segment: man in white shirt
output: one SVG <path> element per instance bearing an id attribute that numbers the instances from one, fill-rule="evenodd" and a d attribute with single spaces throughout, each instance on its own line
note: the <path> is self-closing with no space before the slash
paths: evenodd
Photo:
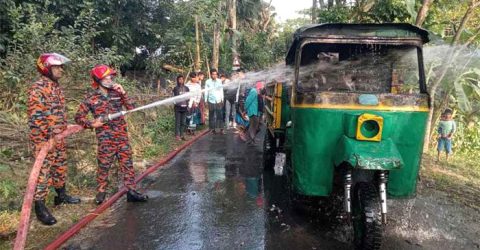
<path id="1" fill-rule="evenodd" d="M 218 79 L 218 73 L 216 69 L 211 69 L 211 78 L 206 81 L 205 90 L 205 100 L 208 104 L 209 112 L 209 127 L 215 135 L 216 131 L 217 133 L 216 129 L 220 129 L 220 133 L 224 135 L 223 112 L 223 103 L 224 99 L 223 88 L 222 83 L 220 79 Z"/>

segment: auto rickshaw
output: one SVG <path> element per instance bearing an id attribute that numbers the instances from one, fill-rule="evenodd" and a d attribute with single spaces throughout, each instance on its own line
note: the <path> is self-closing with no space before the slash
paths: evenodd
<path id="1" fill-rule="evenodd" d="M 264 142 L 264 167 L 271 168 L 275 163 L 275 159 L 285 153 L 286 159 L 286 172 L 294 192 L 301 195 L 313 197 L 329 197 L 338 186 L 343 196 L 345 217 L 353 224 L 354 244 L 357 249 L 380 249 L 382 236 L 387 219 L 387 198 L 407 198 L 415 195 L 429 108 L 429 96 L 426 85 L 422 52 L 422 46 L 429 41 L 428 32 L 411 24 L 320 24 L 302 27 L 295 32 L 292 44 L 286 57 L 286 65 L 294 69 L 293 82 L 271 83 L 267 85 L 266 113 L 268 130 Z"/>

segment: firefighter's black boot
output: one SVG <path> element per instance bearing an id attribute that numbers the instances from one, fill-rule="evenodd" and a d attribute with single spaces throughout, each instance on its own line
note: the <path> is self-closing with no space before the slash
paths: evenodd
<path id="1" fill-rule="evenodd" d="M 127 194 L 127 202 L 146 202 L 148 200 L 148 196 L 144 194 L 142 194 L 135 190 L 129 190 Z"/>
<path id="2" fill-rule="evenodd" d="M 57 195 L 58 196 L 54 197 L 54 203 L 55 205 L 59 205 L 63 203 L 66 204 L 77 204 L 81 202 L 79 198 L 70 196 L 66 194 L 66 190 L 65 187 L 60 187 L 62 188 L 56 188 Z"/>
<path id="3" fill-rule="evenodd" d="M 98 205 L 102 204 L 104 202 L 106 195 L 106 193 L 104 192 L 101 192 L 97 193 L 95 200 L 95 203 Z"/>
<path id="4" fill-rule="evenodd" d="M 50 212 L 47 208 L 44 200 L 39 200 L 35 201 L 35 212 L 38 220 L 44 224 L 47 225 L 53 225 L 57 223 L 57 221 Z"/>

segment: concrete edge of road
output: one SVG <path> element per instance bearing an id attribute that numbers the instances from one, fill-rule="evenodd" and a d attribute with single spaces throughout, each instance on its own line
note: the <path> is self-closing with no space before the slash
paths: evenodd
<path id="1" fill-rule="evenodd" d="M 66 231 L 59 236 L 44 249 L 51 250 L 59 248 L 59 247 L 97 217 L 113 204 L 127 192 L 127 188 L 123 187 L 106 201 L 95 209 L 94 211 L 89 213 L 85 216 L 78 222 L 71 227 Z M 136 177 L 136 182 L 140 181 L 148 175 L 164 166 L 165 164 L 171 160 L 179 153 L 191 145 L 196 141 L 208 133 L 210 131 L 207 129 L 194 137 L 190 140 L 178 148 L 169 153 L 168 155 L 161 159 L 154 165 L 145 170 L 143 173 Z"/>

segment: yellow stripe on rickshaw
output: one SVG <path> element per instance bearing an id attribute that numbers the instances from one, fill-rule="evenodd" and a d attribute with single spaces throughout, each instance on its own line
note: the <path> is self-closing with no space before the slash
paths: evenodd
<path id="1" fill-rule="evenodd" d="M 282 100 L 281 98 L 282 94 L 282 90 L 283 86 L 281 83 L 277 83 L 275 87 L 274 94 L 274 106 L 273 113 L 275 114 L 274 117 L 274 124 L 275 128 L 280 128 L 281 126 L 281 111 Z"/>
<path id="2" fill-rule="evenodd" d="M 334 109 L 357 110 L 365 110 L 388 111 L 393 111 L 416 112 L 429 112 L 429 108 L 424 106 L 390 106 L 380 105 L 374 106 L 358 105 L 346 104 L 348 105 L 338 104 L 292 104 L 292 108 L 303 108 L 326 109 Z"/>

